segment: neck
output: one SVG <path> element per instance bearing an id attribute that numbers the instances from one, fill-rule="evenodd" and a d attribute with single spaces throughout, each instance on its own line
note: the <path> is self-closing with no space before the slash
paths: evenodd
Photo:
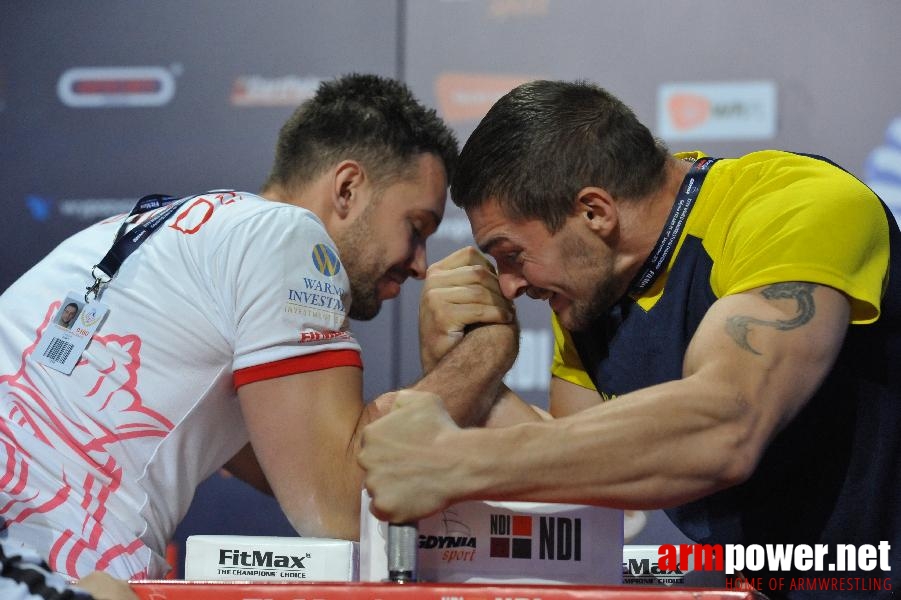
<path id="1" fill-rule="evenodd" d="M 294 205 L 311 211 L 324 221 L 326 217 L 326 212 L 321 204 L 322 190 L 317 189 L 317 184 L 306 186 L 302 189 L 296 189 L 281 185 L 275 184 L 263 188 L 259 193 L 260 196 L 268 200 Z"/>
<path id="2" fill-rule="evenodd" d="M 670 156 L 665 167 L 665 181 L 657 190 L 646 197 L 631 203 L 632 208 L 625 224 L 629 233 L 624 237 L 630 240 L 628 251 L 622 254 L 624 280 L 630 282 L 637 274 L 654 248 L 666 224 L 684 179 L 693 164 Z"/>
<path id="3" fill-rule="evenodd" d="M 299 207 L 299 198 L 295 198 L 296 195 L 291 193 L 286 187 L 278 184 L 269 185 L 260 190 L 258 195 L 268 200 L 289 204 L 298 205 Z"/>

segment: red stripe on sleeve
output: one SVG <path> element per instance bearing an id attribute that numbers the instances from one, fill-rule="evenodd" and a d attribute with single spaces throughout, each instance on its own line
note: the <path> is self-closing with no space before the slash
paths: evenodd
<path id="1" fill-rule="evenodd" d="M 240 369 L 233 374 L 234 386 L 236 390 L 243 385 L 250 383 L 298 373 L 308 372 L 343 366 L 353 366 L 363 368 L 361 357 L 359 352 L 355 350 L 331 350 L 303 356 L 294 357 L 277 361 Z"/>

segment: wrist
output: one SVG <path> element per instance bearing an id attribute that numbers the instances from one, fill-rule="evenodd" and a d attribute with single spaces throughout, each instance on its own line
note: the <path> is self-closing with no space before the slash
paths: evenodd
<path id="1" fill-rule="evenodd" d="M 492 479 L 498 474 L 493 466 L 496 454 L 489 448 L 493 445 L 489 430 L 479 427 L 457 429 L 450 437 L 444 449 L 449 456 L 455 456 L 452 469 L 448 469 L 449 476 L 447 481 L 451 488 L 446 494 L 450 504 L 471 500 L 491 500 L 490 493 L 493 483 Z"/>

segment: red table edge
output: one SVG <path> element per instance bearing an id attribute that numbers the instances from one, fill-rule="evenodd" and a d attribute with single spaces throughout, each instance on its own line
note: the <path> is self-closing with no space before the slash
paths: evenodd
<path id="1" fill-rule="evenodd" d="M 281 582 L 144 580 L 129 582 L 140 600 L 401 600 L 445 600 L 449 597 L 462 600 L 649 600 L 662 598 L 668 600 L 759 600 L 766 597 L 753 590 L 732 590 L 724 589 L 618 585 L 591 586 L 583 585 L 433 583 L 402 584 L 369 582 Z"/>

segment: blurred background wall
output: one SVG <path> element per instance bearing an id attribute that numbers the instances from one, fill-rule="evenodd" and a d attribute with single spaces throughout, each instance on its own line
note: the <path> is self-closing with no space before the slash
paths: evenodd
<path id="1" fill-rule="evenodd" d="M 698 150 L 729 157 L 764 147 L 827 155 L 869 184 L 901 213 L 901 5 L 895 0 L 722 0 L 713 4 L 674 0 L 267 0 L 263 2 L 231 0 L 85 0 L 81 2 L 7 0 L 0 11 L 0 241 L 0 290 L 7 286 L 66 236 L 106 216 L 129 210 L 137 197 L 150 193 L 187 194 L 220 187 L 256 191 L 268 173 L 278 128 L 296 106 L 312 94 L 320 80 L 351 72 L 370 72 L 405 80 L 422 101 L 436 108 L 464 141 L 494 100 L 517 84 L 535 78 L 592 80 L 622 98 L 674 150 Z M 420 282 L 414 282 L 373 321 L 354 326 L 364 349 L 366 397 L 413 382 L 419 374 L 416 319 Z M 291 534 L 274 501 L 219 474 L 202 486 L 173 543 L 177 550 L 191 533 Z M 552 344 L 546 303 L 519 301 L 523 350 L 506 383 L 531 401 L 545 407 Z M 466 217 L 449 203 L 445 221 L 428 245 L 432 261 L 472 241 Z M 678 543 L 685 540 L 660 512 L 651 512 L 631 543 Z"/>

